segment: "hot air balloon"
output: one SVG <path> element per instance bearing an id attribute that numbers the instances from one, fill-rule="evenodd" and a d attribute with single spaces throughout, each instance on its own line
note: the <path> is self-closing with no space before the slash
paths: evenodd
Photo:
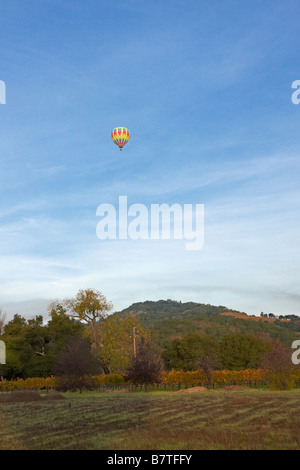
<path id="1" fill-rule="evenodd" d="M 122 150 L 123 146 L 129 141 L 130 137 L 130 132 L 127 128 L 123 127 L 117 127 L 113 129 L 111 133 L 111 137 L 114 143 Z"/>

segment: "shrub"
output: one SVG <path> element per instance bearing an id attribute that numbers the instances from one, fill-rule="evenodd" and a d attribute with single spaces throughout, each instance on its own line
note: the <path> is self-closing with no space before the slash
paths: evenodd
<path id="1" fill-rule="evenodd" d="M 125 382 L 125 377 L 123 376 L 124 375 L 111 373 L 112 374 L 107 374 L 98 376 L 94 376 L 95 379 L 97 384 L 102 385 L 115 385 L 124 384 Z"/>
<path id="2" fill-rule="evenodd" d="M 63 392 L 70 391 L 74 392 L 78 390 L 80 391 L 80 393 L 84 390 L 93 390 L 97 388 L 97 383 L 94 377 L 87 375 L 82 376 L 74 375 L 67 376 L 62 376 L 57 378 L 56 390 Z"/>

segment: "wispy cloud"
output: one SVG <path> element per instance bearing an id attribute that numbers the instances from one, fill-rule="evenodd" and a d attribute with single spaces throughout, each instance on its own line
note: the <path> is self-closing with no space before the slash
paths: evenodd
<path id="1" fill-rule="evenodd" d="M 77 289 L 91 286 L 100 289 L 120 309 L 137 300 L 167 298 L 222 304 L 255 314 L 261 311 L 300 311 L 296 282 L 299 277 L 299 177 L 298 108 L 290 103 L 290 83 L 298 77 L 294 52 L 299 44 L 296 1 L 283 7 L 282 2 L 246 2 L 242 10 L 233 2 L 221 4 L 215 0 L 206 4 L 192 0 L 187 9 L 180 1 L 139 3 L 130 0 L 113 9 L 108 1 L 88 0 L 84 3 L 76 0 L 70 4 L 57 1 L 32 2 L 27 7 L 19 0 L 11 0 L 10 5 L 2 7 L 2 66 L 8 94 L 7 105 L 0 108 L 0 267 L 0 302 L 28 311 L 28 301 L 37 310 L 49 298 L 76 294 Z M 141 203 L 148 207 L 153 203 L 200 203 L 205 205 L 205 238 L 203 250 L 192 253 L 184 250 L 184 240 L 116 240 L 100 241 L 96 235 L 96 208 L 103 203 L 118 204 L 119 195 L 128 195 L 128 204 Z M 110 130 L 122 123 L 133 132 L 127 147 L 121 152 L 111 143 Z"/>

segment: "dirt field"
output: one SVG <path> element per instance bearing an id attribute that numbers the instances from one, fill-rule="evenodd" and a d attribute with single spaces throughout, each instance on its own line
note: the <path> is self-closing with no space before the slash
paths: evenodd
<path id="1" fill-rule="evenodd" d="M 104 393 L 65 394 L 39 399 L 35 396 L 19 397 L 12 399 L 0 397 L 0 450 L 34 449 L 62 449 L 155 450 L 240 449 L 300 449 L 300 390 L 276 392 L 246 389 L 216 390 L 187 393 L 166 392 Z"/>

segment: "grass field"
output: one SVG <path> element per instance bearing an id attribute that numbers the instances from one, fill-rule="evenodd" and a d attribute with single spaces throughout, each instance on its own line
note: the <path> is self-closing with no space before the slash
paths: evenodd
<path id="1" fill-rule="evenodd" d="M 274 392 L 259 390 L 246 389 L 230 391 L 215 390 L 193 393 L 155 392 L 110 393 L 88 392 L 82 394 L 72 393 L 65 393 L 61 399 L 11 403 L 0 403 L 0 450 L 80 449 L 87 450 L 176 450 L 271 449 L 295 450 L 300 449 L 300 390 Z"/>

